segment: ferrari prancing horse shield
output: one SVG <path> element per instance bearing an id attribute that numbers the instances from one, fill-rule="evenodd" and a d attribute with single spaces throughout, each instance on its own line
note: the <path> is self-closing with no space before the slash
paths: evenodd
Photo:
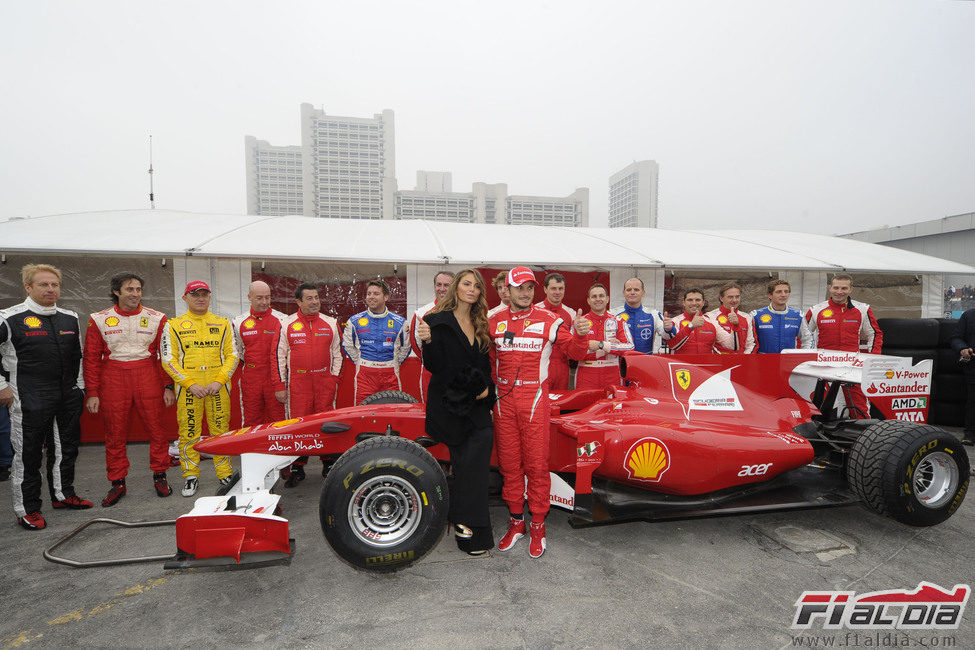
<path id="1" fill-rule="evenodd" d="M 675 377 L 680 388 L 684 390 L 687 390 L 690 384 L 690 370 L 686 369 L 679 369 L 675 371 Z"/>

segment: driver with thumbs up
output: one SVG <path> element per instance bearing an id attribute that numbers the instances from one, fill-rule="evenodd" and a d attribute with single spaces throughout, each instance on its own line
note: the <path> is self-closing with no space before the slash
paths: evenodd
<path id="1" fill-rule="evenodd" d="M 711 354 L 716 343 L 729 349 L 734 345 L 733 334 L 717 326 L 703 314 L 705 304 L 703 290 L 696 288 L 691 288 L 684 292 L 683 300 L 684 312 L 673 322 L 677 327 L 677 331 L 668 341 L 668 345 L 673 352 L 683 354 Z"/>
<path id="2" fill-rule="evenodd" d="M 592 325 L 577 311 L 572 332 L 562 318 L 533 304 L 536 280 L 532 271 L 525 267 L 515 267 L 508 272 L 506 282 L 511 304 L 493 313 L 489 320 L 489 332 L 493 340 L 492 361 L 498 396 L 494 416 L 496 449 L 503 481 L 502 496 L 509 508 L 509 528 L 499 543 L 499 550 L 508 552 L 528 531 L 530 535 L 529 556 L 539 558 L 546 548 L 544 519 L 548 512 L 551 486 L 549 467 L 550 406 L 549 401 L 548 362 L 554 351 L 564 352 L 570 359 L 581 360 L 589 349 L 587 338 Z M 526 477 L 528 502 L 532 520 L 528 528 L 524 516 Z"/>
<path id="3" fill-rule="evenodd" d="M 588 291 L 587 300 L 591 310 L 583 317 L 593 324 L 589 336 L 589 352 L 579 364 L 577 371 L 576 389 L 602 389 L 609 385 L 619 386 L 621 381 L 619 360 L 623 353 L 635 349 L 631 333 L 624 320 L 607 312 L 608 294 L 605 286 L 600 283 L 594 283 Z"/>
<path id="4" fill-rule="evenodd" d="M 659 353 L 663 341 L 669 340 L 677 331 L 673 321 L 666 313 L 662 314 L 643 305 L 642 301 L 646 294 L 645 286 L 641 279 L 634 277 L 626 281 L 623 288 L 624 306 L 612 308 L 611 313 L 624 321 L 631 335 L 635 351 L 647 354 L 654 354 Z"/>

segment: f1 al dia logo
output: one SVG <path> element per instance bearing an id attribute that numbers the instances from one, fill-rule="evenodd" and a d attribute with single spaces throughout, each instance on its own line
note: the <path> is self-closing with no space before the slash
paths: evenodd
<path id="1" fill-rule="evenodd" d="M 806 629 L 818 623 L 824 629 L 875 630 L 879 629 L 916 630 L 945 630 L 958 628 L 971 592 L 971 587 L 966 584 L 956 584 L 950 591 L 932 583 L 921 581 L 915 590 L 894 590 L 871 592 L 860 594 L 850 591 L 804 591 L 795 604 L 796 610 L 792 625 L 792 629 Z"/>

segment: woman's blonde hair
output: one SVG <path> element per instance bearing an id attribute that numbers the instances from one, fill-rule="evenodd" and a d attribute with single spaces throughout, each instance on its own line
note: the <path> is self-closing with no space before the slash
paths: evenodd
<path id="1" fill-rule="evenodd" d="M 478 299 L 470 308 L 470 317 L 475 330 L 475 338 L 479 343 L 482 351 L 489 350 L 492 342 L 490 337 L 487 313 L 488 309 L 485 294 L 485 282 L 480 272 L 474 268 L 469 268 L 456 272 L 444 298 L 438 302 L 433 312 L 452 311 L 456 308 L 458 301 L 457 294 L 460 281 L 469 274 L 474 276 L 475 283 L 480 292 Z"/>

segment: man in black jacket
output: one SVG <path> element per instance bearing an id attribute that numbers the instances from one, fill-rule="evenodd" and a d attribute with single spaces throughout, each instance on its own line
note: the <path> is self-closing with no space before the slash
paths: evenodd
<path id="1" fill-rule="evenodd" d="M 43 447 L 47 442 L 47 477 L 53 508 L 92 508 L 92 503 L 77 496 L 73 487 L 74 467 L 80 441 L 80 417 L 84 399 L 81 366 L 82 351 L 77 313 L 56 306 L 61 290 L 61 272 L 53 266 L 29 264 L 22 268 L 22 277 L 28 298 L 22 303 L 0 311 L 0 357 L 3 371 L 0 375 L 0 406 L 7 406 L 10 411 L 12 445 L 14 450 L 11 478 L 13 503 L 18 522 L 27 530 L 40 530 L 47 525 L 41 513 L 41 484 L 40 469 Z"/>
<path id="2" fill-rule="evenodd" d="M 964 374 L 966 382 L 967 395 L 964 428 L 963 444 L 970 445 L 975 444 L 975 361 L 973 361 L 973 347 L 975 347 L 975 309 L 969 309 L 963 313 L 958 323 L 955 334 L 951 340 L 952 348 L 961 355 L 959 360 L 964 366 Z"/>

